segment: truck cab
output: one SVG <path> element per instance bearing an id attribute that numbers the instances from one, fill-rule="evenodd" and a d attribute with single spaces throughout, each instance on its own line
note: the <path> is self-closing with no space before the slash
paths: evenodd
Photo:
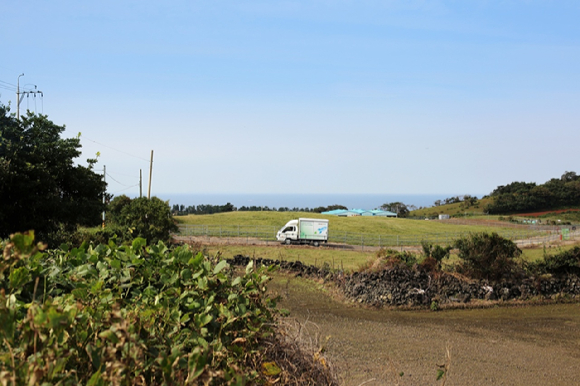
<path id="1" fill-rule="evenodd" d="M 289 245 L 294 241 L 298 240 L 298 220 L 291 220 L 278 232 L 276 237 L 278 241 Z"/>

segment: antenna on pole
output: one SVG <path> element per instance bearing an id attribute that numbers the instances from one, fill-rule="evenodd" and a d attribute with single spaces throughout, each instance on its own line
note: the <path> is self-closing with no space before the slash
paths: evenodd
<path id="1" fill-rule="evenodd" d="M 24 74 L 23 72 L 22 74 L 18 76 L 17 83 L 17 115 L 17 120 L 20 121 L 20 105 L 25 95 L 28 97 L 32 95 L 36 98 L 37 94 L 40 94 L 41 97 L 43 97 L 43 92 L 39 90 L 37 90 L 37 86 L 35 84 L 35 90 L 26 91 L 20 92 L 19 83 L 19 78 L 25 75 Z"/>
<path id="2" fill-rule="evenodd" d="M 139 182 L 140 196 L 139 196 L 141 199 L 142 195 L 142 169 L 140 169 L 140 178 Z"/>

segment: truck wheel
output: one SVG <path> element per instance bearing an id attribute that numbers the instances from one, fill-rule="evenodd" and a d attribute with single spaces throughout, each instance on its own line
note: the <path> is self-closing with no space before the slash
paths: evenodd
<path id="1" fill-rule="evenodd" d="M 290 239 L 286 239 L 285 242 L 286 245 L 290 245 L 291 244 L 291 240 Z"/>
<path id="2" fill-rule="evenodd" d="M 314 241 L 313 244 L 314 247 L 318 247 L 319 246 L 319 242 L 318 241 Z"/>

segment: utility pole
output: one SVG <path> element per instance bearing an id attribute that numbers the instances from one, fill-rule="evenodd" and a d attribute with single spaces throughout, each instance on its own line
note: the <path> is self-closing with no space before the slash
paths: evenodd
<path id="1" fill-rule="evenodd" d="M 37 94 L 40 94 L 42 98 L 43 96 L 43 92 L 39 90 L 36 90 L 37 87 L 35 85 L 35 90 L 33 91 L 26 91 L 20 92 L 19 85 L 19 78 L 25 74 L 23 72 L 22 74 L 18 76 L 17 85 L 17 120 L 20 121 L 20 104 L 25 95 L 26 95 L 28 96 L 32 94 L 36 97 Z"/>
<path id="2" fill-rule="evenodd" d="M 17 103 L 17 120 L 20 121 L 20 115 L 19 111 L 20 101 L 21 100 L 20 97 L 19 82 L 19 78 L 22 76 L 24 76 L 24 73 L 22 73 L 22 74 L 18 76 L 17 81 L 17 99 L 16 97 Z"/>
<path id="3" fill-rule="evenodd" d="M 140 178 L 139 183 L 140 195 L 140 199 L 142 196 L 142 169 L 140 169 Z"/>
<path id="4" fill-rule="evenodd" d="M 153 150 L 151 150 L 150 170 L 149 178 L 148 195 L 148 199 L 150 199 L 151 187 L 152 172 L 153 156 Z"/>
<path id="5" fill-rule="evenodd" d="M 105 210 L 103 207 L 102 218 L 102 227 L 104 230 L 105 226 Z M 105 187 L 106 185 L 106 167 L 104 164 L 103 169 L 103 179 L 105 183 Z M 106 190 L 103 195 L 103 205 L 105 205 L 105 202 Z"/>

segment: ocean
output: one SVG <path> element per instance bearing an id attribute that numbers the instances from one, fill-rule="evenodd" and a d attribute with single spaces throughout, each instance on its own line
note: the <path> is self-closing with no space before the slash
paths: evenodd
<path id="1" fill-rule="evenodd" d="M 177 204 L 186 206 L 207 204 L 214 205 L 223 205 L 229 202 L 238 208 L 242 206 L 267 206 L 271 208 L 287 207 L 291 209 L 295 207 L 302 208 L 312 208 L 337 204 L 345 206 L 350 209 L 364 209 L 368 210 L 379 208 L 382 204 L 394 202 L 402 202 L 408 206 L 413 205 L 417 207 L 428 207 L 433 206 L 435 200 L 456 196 L 457 194 L 341 194 L 237 194 L 233 193 L 205 194 L 181 194 L 166 193 L 157 195 L 160 199 L 169 200 L 170 206 Z"/>

